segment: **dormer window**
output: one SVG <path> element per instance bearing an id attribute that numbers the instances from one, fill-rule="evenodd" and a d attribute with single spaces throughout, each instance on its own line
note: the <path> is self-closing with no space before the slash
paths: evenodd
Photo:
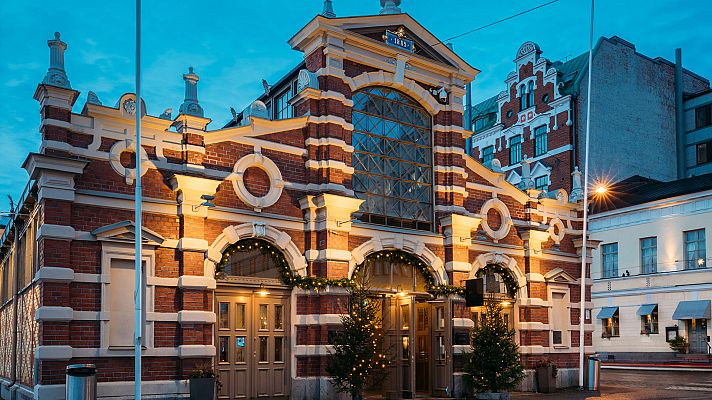
<path id="1" fill-rule="evenodd" d="M 527 107 L 532 107 L 530 106 L 534 105 L 534 81 L 530 81 L 528 85 L 528 94 L 527 92 L 528 98 Z"/>
<path id="2" fill-rule="evenodd" d="M 526 87 L 523 83 L 520 87 L 520 110 L 523 110 L 529 106 L 527 104 L 528 98 L 526 91 Z"/>

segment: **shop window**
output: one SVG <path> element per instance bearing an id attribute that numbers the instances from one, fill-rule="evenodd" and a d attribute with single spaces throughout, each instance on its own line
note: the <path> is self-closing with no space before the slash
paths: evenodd
<path id="1" fill-rule="evenodd" d="M 706 104 L 695 109 L 695 113 L 696 129 L 698 129 L 712 124 L 712 104 Z"/>
<path id="2" fill-rule="evenodd" d="M 641 334 L 649 335 L 650 334 L 655 334 L 659 333 L 658 328 L 658 309 L 657 304 L 650 313 L 646 315 L 641 315 Z"/>
<path id="3" fill-rule="evenodd" d="M 486 165 L 487 164 L 491 162 L 494 158 L 494 146 L 488 146 L 482 149 L 482 163 Z"/>
<path id="4" fill-rule="evenodd" d="M 602 337 L 619 337 L 620 333 L 620 329 L 619 324 L 620 324 L 619 317 L 619 311 L 617 308 L 611 318 L 601 319 L 603 326 L 602 333 L 603 331 Z"/>
<path id="5" fill-rule="evenodd" d="M 684 237 L 685 263 L 685 269 L 697 269 L 706 267 L 706 254 L 705 233 L 705 229 L 699 229 L 697 230 L 687 231 L 683 233 Z"/>
<path id="6" fill-rule="evenodd" d="M 618 243 L 611 243 L 609 244 L 605 244 L 601 246 L 602 262 L 602 266 L 603 278 L 611 278 L 618 277 Z"/>
<path id="7" fill-rule="evenodd" d="M 433 211 L 432 128 L 432 116 L 413 99 L 392 89 L 380 87 L 370 87 L 357 92 L 353 96 L 354 103 L 352 117 L 354 128 L 352 135 L 354 172 L 352 183 L 356 198 L 363 199 L 361 220 L 368 223 L 432 231 Z"/>
<path id="8" fill-rule="evenodd" d="M 519 163 L 522 159 L 522 135 L 518 135 L 513 137 L 509 141 L 509 164 L 512 165 Z"/>
<path id="9" fill-rule="evenodd" d="M 542 125 L 542 126 L 535 128 L 534 132 L 535 148 L 535 156 L 540 156 L 544 154 L 548 151 L 548 138 L 547 129 L 546 125 Z"/>
<path id="10" fill-rule="evenodd" d="M 657 272 L 657 237 L 641 238 L 640 241 L 641 270 L 642 274 L 649 274 Z"/>

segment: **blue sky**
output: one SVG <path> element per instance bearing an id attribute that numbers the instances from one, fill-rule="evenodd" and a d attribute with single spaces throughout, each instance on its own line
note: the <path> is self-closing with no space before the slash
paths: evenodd
<path id="1" fill-rule="evenodd" d="M 322 9 L 322 0 L 224 1 L 209 0 L 164 2 L 143 0 L 143 91 L 149 114 L 157 115 L 170 106 L 176 112 L 183 99 L 182 75 L 191 65 L 200 76 L 199 97 L 207 117 L 214 119 L 211 128 L 216 129 L 230 118 L 229 106 L 240 110 L 262 92 L 261 79 L 273 82 L 299 62 L 302 55 L 290 49 L 286 41 Z M 96 92 L 104 104 L 113 105 L 123 93 L 133 91 L 134 51 L 134 1 L 15 1 L 5 0 L 0 8 L 0 69 L 3 110 L 0 114 L 0 141 L 5 151 L 0 160 L 0 212 L 8 209 L 5 193 L 17 198 L 26 184 L 27 174 L 20 167 L 28 152 L 38 150 L 40 141 L 38 104 L 31 98 L 48 67 L 47 40 L 58 30 L 69 47 L 66 56 L 67 72 L 73 88 L 82 92 L 73 111 L 80 112 L 89 90 Z M 540 45 L 545 57 L 553 61 L 566 59 L 586 51 L 588 44 L 589 1 L 584 0 L 562 0 L 549 6 L 453 41 L 456 51 L 472 65 L 482 71 L 474 83 L 473 100 L 482 100 L 504 89 L 503 81 L 513 65 L 514 54 L 523 41 L 532 40 Z M 708 78 L 712 77 L 712 56 L 709 52 L 712 36 L 709 26 L 709 3 L 705 0 L 688 1 L 640 0 L 598 0 L 597 4 L 595 36 L 617 35 L 635 44 L 644 55 L 674 59 L 674 48 L 683 47 L 683 63 L 687 68 Z M 454 0 L 450 1 L 403 0 L 401 7 L 442 40 L 546 2 L 517 0 L 510 1 Z M 337 16 L 376 14 L 380 9 L 379 0 L 332 0 Z"/>

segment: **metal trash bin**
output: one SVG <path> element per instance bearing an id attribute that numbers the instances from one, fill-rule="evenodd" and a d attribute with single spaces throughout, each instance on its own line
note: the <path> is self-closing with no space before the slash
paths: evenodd
<path id="1" fill-rule="evenodd" d="M 592 391 L 598 391 L 600 383 L 600 369 L 601 361 L 597 354 L 588 356 L 586 383 L 586 389 Z"/>
<path id="2" fill-rule="evenodd" d="M 94 364 L 74 364 L 67 366 L 66 372 L 66 388 L 65 395 L 66 400 L 96 400 L 97 396 L 96 367 Z"/>

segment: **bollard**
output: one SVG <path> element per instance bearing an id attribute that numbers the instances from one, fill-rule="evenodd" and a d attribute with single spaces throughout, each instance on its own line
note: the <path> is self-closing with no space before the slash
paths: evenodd
<path id="1" fill-rule="evenodd" d="M 97 396 L 96 367 L 94 364 L 75 364 L 67 366 L 66 377 L 66 388 L 65 395 L 66 400 L 96 400 Z"/>
<path id="2" fill-rule="evenodd" d="M 601 360 L 596 355 L 592 355 L 588 357 L 588 367 L 587 376 L 586 389 L 592 391 L 598 391 L 600 383 L 600 368 Z"/>

